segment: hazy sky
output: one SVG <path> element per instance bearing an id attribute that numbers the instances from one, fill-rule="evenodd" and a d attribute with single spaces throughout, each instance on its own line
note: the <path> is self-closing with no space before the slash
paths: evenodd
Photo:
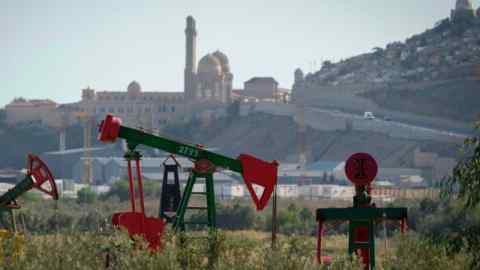
<path id="1" fill-rule="evenodd" d="M 337 60 L 369 51 L 376 46 L 382 47 L 393 41 L 403 41 L 408 37 L 433 26 L 435 22 L 448 16 L 456 0 L 244 0 L 240 1 L 222 0 L 184 0 L 126 1 L 114 0 L 42 1 L 0 0 L 0 60 L 0 107 L 19 96 L 30 98 L 50 98 L 58 102 L 72 102 L 80 99 L 80 89 L 89 86 L 97 90 L 124 90 L 130 81 L 137 80 L 145 91 L 183 91 L 184 45 L 185 16 L 193 15 L 197 21 L 199 58 L 209 52 L 219 49 L 229 56 L 236 89 L 242 87 L 244 81 L 254 76 L 274 76 L 282 87 L 291 87 L 294 69 L 299 66 L 307 72 L 311 70 L 313 61 L 320 62 L 327 59 Z"/>

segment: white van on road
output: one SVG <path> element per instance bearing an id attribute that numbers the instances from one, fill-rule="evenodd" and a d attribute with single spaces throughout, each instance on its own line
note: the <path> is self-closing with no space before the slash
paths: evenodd
<path id="1" fill-rule="evenodd" d="M 368 119 L 370 120 L 375 119 L 375 117 L 372 112 L 367 111 L 365 112 L 364 113 L 364 119 Z"/>

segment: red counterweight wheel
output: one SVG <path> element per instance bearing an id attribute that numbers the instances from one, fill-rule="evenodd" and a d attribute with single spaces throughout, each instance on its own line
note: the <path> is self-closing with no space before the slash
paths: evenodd
<path id="1" fill-rule="evenodd" d="M 48 167 L 46 165 L 39 157 L 32 154 L 28 155 L 27 171 L 27 175 L 31 177 L 33 182 L 33 187 L 51 196 L 53 199 L 58 200 L 58 193 L 54 178 Z M 47 187 L 46 189 L 44 183 L 48 183 Z"/>

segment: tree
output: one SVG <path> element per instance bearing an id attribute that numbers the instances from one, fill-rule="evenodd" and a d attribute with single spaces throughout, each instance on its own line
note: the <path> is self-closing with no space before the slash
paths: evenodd
<path id="1" fill-rule="evenodd" d="M 110 190 L 105 196 L 107 198 L 112 196 L 116 196 L 121 201 L 125 201 L 129 200 L 129 182 L 126 180 L 121 180 L 113 183 Z"/>
<path id="2" fill-rule="evenodd" d="M 97 195 L 90 187 L 86 187 L 81 189 L 77 192 L 77 202 L 81 204 L 90 204 L 94 203 L 97 199 Z"/>
<path id="3" fill-rule="evenodd" d="M 461 232 L 456 234 L 462 237 L 456 241 L 449 240 L 455 248 L 455 242 L 460 247 L 464 246 L 467 252 L 473 254 L 473 260 L 471 264 L 471 269 L 480 269 L 480 254 L 478 251 L 480 248 L 480 223 L 478 217 L 480 210 L 480 134 L 478 134 L 465 140 L 463 151 L 464 156 L 462 160 L 454 167 L 452 175 L 446 182 L 444 195 L 454 195 L 449 197 L 459 199 L 463 209 L 461 209 L 460 216 L 465 218 L 452 218 L 455 220 L 462 220 L 469 216 L 468 220 L 474 220 L 470 224 L 464 222 L 456 226 L 449 226 L 460 228 Z M 480 132 L 480 122 L 477 122 L 475 126 L 476 131 Z"/>
<path id="4" fill-rule="evenodd" d="M 458 195 L 459 199 L 463 200 L 465 208 L 473 208 L 480 205 L 480 134 L 477 135 L 467 139 L 466 139 L 462 150 L 463 154 L 462 160 L 454 167 L 452 176 L 446 181 L 445 190 L 447 195 Z M 476 131 L 480 132 L 480 122 L 477 122 L 475 126 Z"/>
<path id="5" fill-rule="evenodd" d="M 106 199 L 113 196 L 117 197 L 121 201 L 126 201 L 130 199 L 130 188 L 128 180 L 120 180 L 113 183 L 110 190 L 103 198 Z M 145 197 L 149 197 L 158 198 L 161 192 L 160 183 L 155 181 L 149 180 L 143 180 L 143 191 Z M 138 186 L 139 185 L 135 184 L 135 193 L 138 194 Z"/>

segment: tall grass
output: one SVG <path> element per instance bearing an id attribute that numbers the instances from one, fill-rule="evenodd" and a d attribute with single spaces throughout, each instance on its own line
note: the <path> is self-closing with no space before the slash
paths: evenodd
<path id="1" fill-rule="evenodd" d="M 282 269 L 323 269 L 314 262 L 314 239 L 306 237 L 280 237 L 275 250 L 271 250 L 270 241 L 264 234 L 245 232 L 228 233 L 220 231 L 212 235 L 197 233 L 185 235 L 187 240 L 184 246 L 180 244 L 179 237 L 168 232 L 164 237 L 162 252 L 151 252 L 144 248 L 145 243 L 138 239 L 134 241 L 128 237 L 125 232 L 91 233 L 81 233 L 77 232 L 54 235 L 33 236 L 25 243 L 23 255 L 14 261 L 3 262 L 2 269 L 33 269 L 37 270 L 50 269 L 167 269 Z M 342 260 L 336 261 L 334 265 L 343 265 L 339 269 L 357 269 L 355 268 L 344 268 L 345 265 L 355 265 L 344 257 Z M 9 243 L 4 241 L 2 248 L 9 249 Z"/>
<path id="2" fill-rule="evenodd" d="M 101 233 L 85 233 L 77 232 L 52 235 L 34 236 L 27 239 L 22 256 L 13 261 L 3 262 L 0 269 L 23 269 L 40 270 L 65 269 L 69 270 L 84 269 L 221 269 L 244 270 L 277 269 L 281 270 L 306 269 L 328 269 L 323 265 L 318 265 L 315 261 L 315 241 L 314 237 L 294 236 L 280 236 L 275 249 L 272 250 L 270 240 L 267 234 L 249 231 L 239 232 L 224 232 L 220 231 L 215 234 L 196 233 L 185 235 L 186 242 L 181 245 L 180 236 L 168 232 L 164 235 L 162 252 L 150 252 L 145 247 L 145 243 L 138 239 L 134 241 L 124 232 L 112 231 Z M 397 245 L 384 257 L 377 259 L 377 269 L 466 269 L 470 259 L 467 254 L 449 255 L 445 249 L 418 239 L 414 234 L 396 238 Z M 335 258 L 329 269 L 363 269 L 358 260 L 346 256 L 345 240 L 337 236 L 327 240 L 329 244 L 326 252 Z M 1 249 L 9 249 L 8 241 L 4 241 Z"/>

